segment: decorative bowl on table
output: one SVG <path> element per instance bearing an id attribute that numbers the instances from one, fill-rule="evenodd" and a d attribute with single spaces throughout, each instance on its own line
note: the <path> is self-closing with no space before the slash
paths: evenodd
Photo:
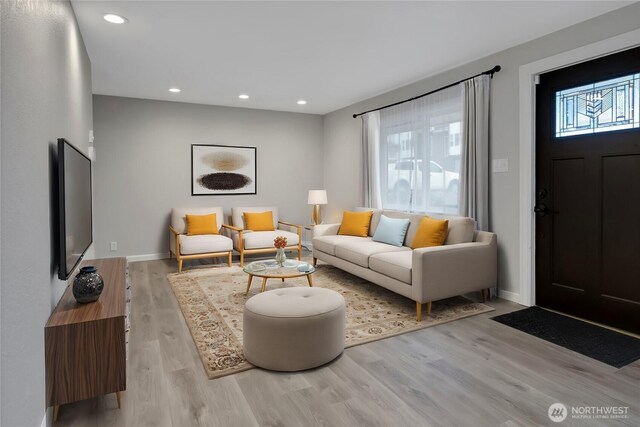
<path id="1" fill-rule="evenodd" d="M 266 270 L 267 267 L 262 263 L 260 262 L 254 262 L 250 264 L 249 269 L 249 270 L 257 272 Z"/>
<path id="2" fill-rule="evenodd" d="M 309 272 L 312 270 L 312 266 L 310 264 L 306 263 L 305 263 L 298 266 L 297 269 L 300 272 Z"/>

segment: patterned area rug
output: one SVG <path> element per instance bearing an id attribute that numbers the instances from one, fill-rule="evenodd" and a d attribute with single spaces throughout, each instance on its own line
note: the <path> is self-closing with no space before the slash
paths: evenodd
<path id="1" fill-rule="evenodd" d="M 209 379 L 223 376 L 253 368 L 244 358 L 242 347 L 243 307 L 247 299 L 259 292 L 261 280 L 254 277 L 252 288 L 248 296 L 244 295 L 248 277 L 239 266 L 191 270 L 186 272 L 168 274 L 168 278 L 197 347 Z M 346 346 L 349 347 L 444 323 L 482 313 L 493 311 L 492 307 L 471 301 L 460 296 L 433 303 L 431 317 L 424 314 L 421 323 L 415 320 L 415 302 L 329 265 L 321 264 L 313 275 L 314 286 L 332 289 L 342 294 L 346 302 Z M 306 277 L 287 279 L 284 283 L 277 279 L 269 279 L 266 290 L 294 286 L 308 286 Z"/>

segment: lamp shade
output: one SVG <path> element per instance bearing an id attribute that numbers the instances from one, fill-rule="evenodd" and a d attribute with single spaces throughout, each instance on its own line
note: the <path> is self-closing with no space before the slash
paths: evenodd
<path id="1" fill-rule="evenodd" d="M 320 205 L 327 204 L 327 197 L 326 190 L 309 190 L 308 197 L 308 204 L 313 205 Z"/>

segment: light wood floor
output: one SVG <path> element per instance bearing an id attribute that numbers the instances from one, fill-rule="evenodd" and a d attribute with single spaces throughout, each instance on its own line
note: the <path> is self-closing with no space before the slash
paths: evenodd
<path id="1" fill-rule="evenodd" d="M 132 263 L 132 327 L 126 391 L 119 411 L 114 395 L 61 406 L 57 425 L 62 426 L 373 426 L 412 426 L 629 425 L 640 425 L 640 362 L 617 369 L 535 338 L 490 320 L 492 316 L 522 308 L 516 304 L 494 299 L 490 303 L 497 311 L 347 349 L 334 363 L 314 370 L 297 373 L 275 373 L 256 369 L 209 381 L 165 275 L 176 270 L 175 259 Z M 551 423 L 547 415 L 548 405 L 559 401 L 569 406 L 629 406 L 629 419 L 614 421 L 568 419 L 560 424 Z"/>

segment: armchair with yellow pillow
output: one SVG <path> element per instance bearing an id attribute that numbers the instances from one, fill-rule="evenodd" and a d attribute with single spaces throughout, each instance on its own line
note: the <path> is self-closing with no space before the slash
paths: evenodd
<path id="1" fill-rule="evenodd" d="M 233 242 L 233 247 L 240 255 L 240 265 L 244 266 L 245 255 L 275 252 L 274 239 L 279 236 L 285 237 L 288 241 L 284 251 L 297 251 L 298 260 L 302 254 L 302 226 L 279 220 L 278 207 L 270 207 L 240 207 L 232 208 L 232 226 L 223 226 L 228 230 Z"/>
<path id="2" fill-rule="evenodd" d="M 475 221 L 469 217 L 446 216 L 431 217 L 424 214 L 415 214 L 389 210 L 376 210 L 359 208 L 356 212 L 344 211 L 341 223 L 316 225 L 313 229 L 313 264 L 321 260 L 415 301 L 417 321 L 421 321 L 423 303 L 427 306 L 427 316 L 431 311 L 432 302 L 475 291 L 481 291 L 483 301 L 487 299 L 489 289 L 497 285 L 497 238 L 494 233 L 475 230 Z"/>
<path id="3" fill-rule="evenodd" d="M 223 211 L 221 207 L 212 207 L 208 208 L 172 208 L 170 231 L 170 254 L 174 255 L 178 262 L 178 269 L 181 273 L 184 260 L 222 257 L 226 255 L 229 267 L 232 263 L 233 243 L 231 239 L 221 234 L 221 230 L 223 226 Z"/>

